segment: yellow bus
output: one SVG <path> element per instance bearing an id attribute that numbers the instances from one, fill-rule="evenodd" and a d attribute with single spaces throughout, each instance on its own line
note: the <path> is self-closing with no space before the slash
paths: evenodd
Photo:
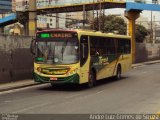
<path id="1" fill-rule="evenodd" d="M 124 35 L 120 35 L 109 33 L 105 33 L 92 31 L 82 30 L 63 30 L 55 29 L 53 30 L 43 30 L 36 33 L 36 39 L 32 41 L 31 50 L 35 57 L 34 66 L 34 78 L 36 82 L 45 83 L 51 83 L 51 85 L 58 84 L 68 84 L 66 83 L 80 84 L 87 83 L 89 87 L 93 87 L 96 83 L 97 80 L 99 80 L 110 77 L 115 76 L 116 80 L 121 78 L 121 74 L 125 72 L 131 68 L 132 61 L 131 50 L 131 37 Z"/>

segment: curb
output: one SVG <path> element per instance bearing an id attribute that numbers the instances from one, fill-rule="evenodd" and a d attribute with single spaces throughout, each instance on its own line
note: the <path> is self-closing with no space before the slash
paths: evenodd
<path id="1" fill-rule="evenodd" d="M 157 60 L 153 61 L 146 62 L 140 63 L 134 64 L 133 63 L 132 68 L 136 68 L 141 66 L 154 64 L 159 63 L 160 63 L 160 60 Z"/>
<path id="2" fill-rule="evenodd" d="M 34 81 L 30 81 L 24 80 L 20 82 L 19 80 L 19 82 L 9 83 L 0 84 L 0 92 L 2 92 L 12 90 L 26 87 L 33 86 L 41 84 L 42 83 L 34 83 Z"/>

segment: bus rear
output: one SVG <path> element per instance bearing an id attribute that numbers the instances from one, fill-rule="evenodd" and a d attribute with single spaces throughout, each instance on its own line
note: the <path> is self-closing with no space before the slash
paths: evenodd
<path id="1" fill-rule="evenodd" d="M 34 78 L 36 82 L 56 84 L 70 83 L 74 83 L 78 84 L 79 82 L 79 49 L 78 34 L 74 31 L 50 30 L 52 31 L 45 31 L 37 32 L 35 42 L 34 40 L 34 45 L 32 45 L 34 49 L 35 56 L 34 67 Z"/>

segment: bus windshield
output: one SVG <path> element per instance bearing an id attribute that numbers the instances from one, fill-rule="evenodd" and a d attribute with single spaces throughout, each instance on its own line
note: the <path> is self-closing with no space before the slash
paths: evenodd
<path id="1" fill-rule="evenodd" d="M 79 60 L 79 56 L 78 52 L 79 54 L 78 40 L 64 39 L 66 40 L 61 39 L 63 40 L 57 40 L 41 41 L 36 41 L 36 53 L 35 60 L 37 63 L 48 64 L 70 64 L 77 63 Z"/>

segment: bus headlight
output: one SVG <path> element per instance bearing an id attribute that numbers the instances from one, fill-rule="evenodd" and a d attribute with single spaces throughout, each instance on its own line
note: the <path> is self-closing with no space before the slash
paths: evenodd
<path id="1" fill-rule="evenodd" d="M 37 71 L 40 72 L 42 71 L 41 67 L 37 67 Z"/>
<path id="2" fill-rule="evenodd" d="M 67 73 L 68 77 L 70 75 L 76 74 L 78 72 L 78 68 L 77 68 L 73 70 L 72 70 Z"/>

